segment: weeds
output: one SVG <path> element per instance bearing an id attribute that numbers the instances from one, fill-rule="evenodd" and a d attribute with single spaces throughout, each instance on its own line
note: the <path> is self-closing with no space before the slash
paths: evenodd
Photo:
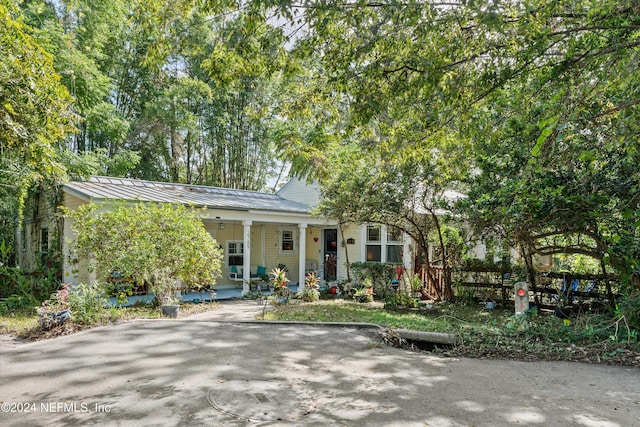
<path id="1" fill-rule="evenodd" d="M 529 360 L 582 360 L 596 362 L 640 364 L 640 345 L 636 331 L 626 325 L 623 318 L 614 320 L 604 315 L 584 315 L 569 321 L 546 314 L 539 314 L 534 311 L 526 315 L 514 316 L 511 311 L 485 311 L 462 304 L 436 304 L 432 310 L 407 313 L 402 313 L 350 303 L 326 303 L 321 304 L 278 307 L 276 311 L 267 314 L 267 318 L 283 320 L 366 322 L 389 328 L 398 328 L 453 333 L 457 338 L 454 348 L 446 351 L 452 355 L 513 358 Z M 628 355 L 631 361 L 621 361 Z"/>
<path id="2" fill-rule="evenodd" d="M 105 307 L 107 306 L 107 301 L 104 295 L 104 290 L 97 282 L 91 285 L 85 284 L 80 284 L 73 287 L 69 293 L 67 302 L 73 319 L 76 323 L 87 325 L 99 322 L 107 316 L 108 311 Z"/>

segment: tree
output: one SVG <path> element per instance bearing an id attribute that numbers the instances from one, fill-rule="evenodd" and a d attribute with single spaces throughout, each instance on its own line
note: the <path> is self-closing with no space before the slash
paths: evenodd
<path id="1" fill-rule="evenodd" d="M 0 186 L 9 188 L 23 197 L 27 188 L 41 177 L 59 175 L 63 173 L 62 167 L 55 159 L 54 145 L 74 130 L 74 116 L 70 107 L 72 99 L 52 66 L 52 58 L 29 33 L 33 30 L 23 23 L 15 4 L 3 0 L 0 4 L 0 64 L 0 145 Z"/>
<path id="2" fill-rule="evenodd" d="M 300 53 L 316 55 L 331 87 L 348 99 L 350 128 L 371 126 L 373 122 L 388 124 L 383 137 L 372 143 L 398 151 L 409 150 L 427 139 L 436 142 L 429 148 L 440 152 L 452 137 L 470 149 L 465 192 L 469 193 L 469 214 L 480 231 L 502 232 L 513 243 L 522 245 L 527 255 L 563 250 L 586 251 L 601 260 L 603 271 L 611 267 L 621 274 L 628 293 L 640 281 L 639 218 L 640 189 L 637 165 L 640 159 L 638 148 L 640 75 L 636 72 L 638 56 L 639 5 L 632 1 L 579 2 L 530 0 L 526 1 L 421 2 L 345 3 L 335 2 L 286 4 L 283 14 L 303 21 L 309 35 L 298 43 Z M 447 173 L 460 168 L 459 156 L 438 173 Z M 547 244 L 556 236 L 556 244 Z"/>
<path id="3" fill-rule="evenodd" d="M 24 23 L 16 5 L 10 1 L 2 0 L 0 4 L 0 197 L 0 240 L 13 241 L 15 223 L 14 219 L 21 216 L 29 187 L 46 178 L 58 179 L 64 175 L 64 169 L 55 157 L 55 145 L 74 130 L 75 117 L 71 109 L 72 99 L 54 69 L 52 57 L 32 35 L 33 29 Z"/>
<path id="4" fill-rule="evenodd" d="M 369 150 L 363 155 L 362 150 L 352 150 L 335 159 L 331 164 L 337 171 L 322 181 L 321 188 L 323 197 L 319 207 L 320 212 L 338 220 L 340 225 L 348 223 L 373 223 L 384 224 L 409 235 L 423 254 L 438 252 L 439 256 L 434 259 L 425 258 L 422 265 L 428 281 L 432 284 L 432 299 L 454 300 L 451 279 L 451 270 L 462 248 L 459 244 L 451 245 L 449 226 L 460 226 L 459 221 L 451 215 L 453 203 L 458 196 L 447 187 L 452 181 L 443 180 L 438 167 L 437 156 L 426 156 L 427 151 L 421 148 L 395 155 L 384 150 Z M 440 288 L 431 268 L 432 263 L 441 264 L 444 270 L 444 285 Z"/>
<path id="5" fill-rule="evenodd" d="M 90 260 L 100 279 L 106 281 L 115 273 L 138 283 L 149 282 L 159 304 L 163 298 L 170 296 L 173 289 L 180 289 L 182 285 L 189 288 L 214 285 L 216 277 L 221 274 L 222 250 L 206 231 L 196 212 L 188 209 L 182 205 L 137 203 L 133 205 L 119 203 L 104 209 L 102 205 L 86 204 L 67 214 L 77 235 L 72 247 L 78 256 Z"/>

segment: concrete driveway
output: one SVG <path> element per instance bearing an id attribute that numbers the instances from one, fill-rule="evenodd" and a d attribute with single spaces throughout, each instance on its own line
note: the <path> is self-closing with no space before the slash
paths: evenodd
<path id="1" fill-rule="evenodd" d="M 454 426 L 541 425 L 549 426 L 640 426 L 640 369 L 569 363 L 534 363 L 510 361 L 443 358 L 424 353 L 406 351 L 382 345 L 376 330 L 351 327 L 319 327 L 306 325 L 229 322 L 203 317 L 192 319 L 137 321 L 97 328 L 69 336 L 0 350 L 0 426 L 73 425 L 226 426 L 241 425 Z"/>

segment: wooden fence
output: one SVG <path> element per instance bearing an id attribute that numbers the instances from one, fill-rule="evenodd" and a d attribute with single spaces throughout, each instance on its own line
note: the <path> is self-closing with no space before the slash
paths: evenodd
<path id="1" fill-rule="evenodd" d="M 546 272 L 537 272 L 536 277 L 536 286 L 530 288 L 532 300 L 541 308 L 551 309 L 558 306 L 568 306 L 587 302 L 596 303 L 608 301 L 607 281 L 612 290 L 612 297 L 616 298 L 619 285 L 619 279 L 613 275 Z M 452 275 L 452 281 L 455 287 L 467 287 L 492 290 L 498 292 L 504 306 L 513 296 L 513 290 L 515 276 L 511 271 L 497 270 L 453 270 Z"/>

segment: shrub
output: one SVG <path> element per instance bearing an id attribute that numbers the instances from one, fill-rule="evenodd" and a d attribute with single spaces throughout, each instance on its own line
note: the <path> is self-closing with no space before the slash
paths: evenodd
<path id="1" fill-rule="evenodd" d="M 361 287 L 355 288 L 353 293 L 353 297 L 356 302 L 364 303 L 373 302 L 374 290 L 371 279 L 367 278 L 364 281 Z"/>
<path id="2" fill-rule="evenodd" d="M 149 283 L 158 303 L 172 296 L 174 290 L 182 286 L 191 287 L 214 285 L 221 270 L 222 250 L 214 239 L 209 235 L 195 212 L 182 205 L 143 203 L 132 204 L 118 203 L 101 213 L 101 205 L 87 204 L 66 215 L 72 219 L 77 236 L 73 246 L 79 257 L 90 259 L 100 278 L 106 280 L 115 271 L 122 277 L 139 284 Z"/>
<path id="3" fill-rule="evenodd" d="M 319 291 L 320 279 L 314 275 L 316 273 L 312 273 L 305 277 L 305 286 L 303 290 L 299 292 L 298 297 L 305 301 L 310 302 L 319 300 L 320 296 L 320 289 Z"/>
<path id="4" fill-rule="evenodd" d="M 274 296 L 280 299 L 284 302 L 288 301 L 290 297 L 290 290 L 286 284 L 290 281 L 286 276 L 286 269 L 277 267 L 272 270 L 271 274 L 273 277 L 273 282 Z"/>
<path id="5" fill-rule="evenodd" d="M 18 267 L 9 267 L 9 260 L 12 255 L 12 249 L 3 239 L 0 243 L 0 314 L 3 314 L 10 310 L 31 309 L 37 306 L 49 297 L 51 293 L 58 289 L 61 283 L 57 274 L 57 270 L 42 265 L 35 273 L 27 274 Z"/>
<path id="6" fill-rule="evenodd" d="M 391 309 L 400 307 L 413 308 L 417 308 L 419 305 L 419 299 L 411 296 L 407 293 L 403 291 L 401 291 L 394 295 L 388 295 L 385 299 L 385 308 Z"/>
<path id="7" fill-rule="evenodd" d="M 391 280 L 395 278 L 395 265 L 390 263 L 368 262 L 355 262 L 350 264 L 350 268 L 356 282 L 363 283 L 368 280 L 369 280 L 373 288 L 373 292 L 381 298 L 383 298 L 391 292 L 390 286 Z"/>
<path id="8" fill-rule="evenodd" d="M 72 319 L 77 323 L 84 324 L 92 324 L 101 320 L 106 312 L 107 301 L 105 295 L 104 287 L 95 282 L 94 284 L 80 284 L 72 287 L 68 294 L 67 301 L 71 314 Z"/>

